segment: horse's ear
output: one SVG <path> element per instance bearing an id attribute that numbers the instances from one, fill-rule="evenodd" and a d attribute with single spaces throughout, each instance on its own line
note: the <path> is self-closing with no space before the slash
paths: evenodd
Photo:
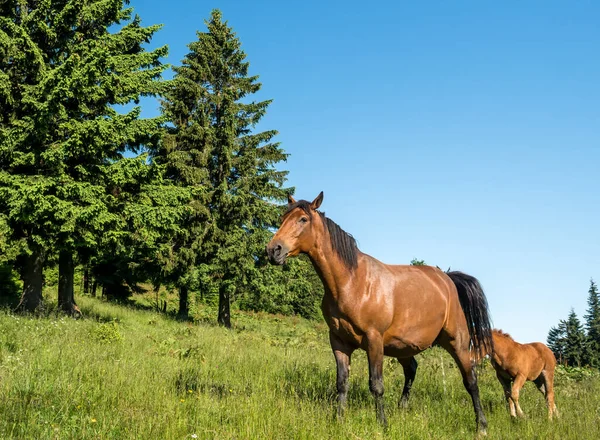
<path id="1" fill-rule="evenodd" d="M 311 208 L 315 210 L 319 208 L 323 200 L 323 192 L 321 191 L 320 193 L 311 204 Z"/>
<path id="2" fill-rule="evenodd" d="M 288 206 L 292 206 L 291 205 L 296 203 L 296 201 L 292 196 L 291 194 L 288 194 Z"/>

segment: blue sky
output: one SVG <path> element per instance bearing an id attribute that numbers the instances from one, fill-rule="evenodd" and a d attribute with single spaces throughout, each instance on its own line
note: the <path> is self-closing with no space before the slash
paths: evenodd
<path id="1" fill-rule="evenodd" d="M 169 44 L 170 54 L 166 62 L 178 64 L 213 8 L 219 8 L 237 33 L 248 56 L 252 74 L 258 74 L 264 87 L 255 98 L 274 100 L 259 128 L 279 130 L 278 139 L 290 158 L 281 168 L 289 170 L 289 185 L 295 186 L 298 198 L 312 199 L 323 189 L 325 196 L 322 210 L 356 238 L 362 251 L 388 263 L 408 263 L 414 256 L 439 267 L 460 270 L 478 277 L 486 291 L 494 323 L 521 341 L 546 340 L 547 330 L 574 309 L 581 318 L 585 312 L 590 277 L 600 281 L 600 94 L 600 4 L 590 1 L 478 2 L 474 1 L 382 2 L 179 1 L 133 0 L 132 4 L 144 24 L 165 24 L 150 46 Z M 144 115 L 151 116 L 157 112 L 154 102 L 144 101 Z"/>

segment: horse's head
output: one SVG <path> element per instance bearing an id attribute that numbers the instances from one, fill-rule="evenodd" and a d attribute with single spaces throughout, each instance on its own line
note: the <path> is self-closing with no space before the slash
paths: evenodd
<path id="1" fill-rule="evenodd" d="M 320 220 L 317 210 L 321 204 L 323 199 L 323 191 L 310 203 L 303 200 L 297 202 L 292 196 L 288 196 L 288 210 L 284 215 L 279 229 L 267 246 L 267 253 L 269 260 L 272 264 L 283 264 L 288 256 L 292 257 L 302 253 L 306 253 L 313 248 L 316 238 L 315 231 L 313 227 L 314 223 Z"/>

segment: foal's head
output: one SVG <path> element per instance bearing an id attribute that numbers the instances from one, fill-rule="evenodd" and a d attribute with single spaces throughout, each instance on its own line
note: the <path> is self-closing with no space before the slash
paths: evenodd
<path id="1" fill-rule="evenodd" d="M 279 229 L 267 246 L 267 254 L 269 259 L 272 264 L 283 264 L 288 256 L 292 257 L 302 253 L 306 253 L 314 247 L 316 237 L 314 224 L 321 221 L 320 217 L 316 211 L 320 206 L 323 200 L 323 191 L 312 202 L 308 202 L 304 200 L 296 201 L 292 196 L 288 196 L 288 209 L 284 215 Z"/>

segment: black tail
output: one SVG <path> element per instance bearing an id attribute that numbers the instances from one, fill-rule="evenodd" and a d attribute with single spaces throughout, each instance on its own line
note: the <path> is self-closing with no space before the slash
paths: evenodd
<path id="1" fill-rule="evenodd" d="M 487 301 L 482 288 L 479 282 L 476 278 L 459 271 L 446 272 L 457 288 L 460 303 L 466 318 L 472 346 L 480 359 L 489 353 L 491 355 L 493 351 L 492 328 Z"/>

